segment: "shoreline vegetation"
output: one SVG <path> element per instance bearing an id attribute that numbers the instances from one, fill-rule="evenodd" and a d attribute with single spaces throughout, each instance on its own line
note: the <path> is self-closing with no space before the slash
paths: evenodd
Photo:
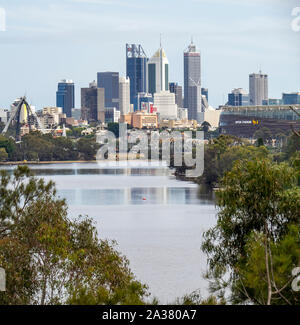
<path id="1" fill-rule="evenodd" d="M 129 261 L 117 249 L 117 242 L 100 240 L 92 218 L 79 216 L 76 220 L 69 219 L 67 202 L 57 197 L 55 185 L 35 177 L 27 165 L 44 165 L 56 163 L 93 163 L 98 149 L 94 139 L 80 139 L 77 143 L 67 139 L 55 139 L 41 134 L 30 134 L 23 138 L 22 144 L 17 144 L 6 138 L 0 138 L 0 152 L 5 161 L 1 165 L 17 165 L 11 174 L 4 170 L 0 170 L 0 264 L 7 272 L 7 290 L 5 294 L 0 292 L 0 304 L 23 305 L 41 304 L 56 305 L 60 304 L 79 305 L 156 305 L 160 302 L 155 300 L 148 302 L 149 293 L 147 285 L 137 280 L 129 266 Z M 288 138 L 285 146 L 276 148 L 265 145 L 262 138 L 253 145 L 247 141 L 230 135 L 222 135 L 212 140 L 205 146 L 204 155 L 205 167 L 203 175 L 193 180 L 201 186 L 206 185 L 212 189 L 218 187 L 223 190 L 216 191 L 216 203 L 218 210 L 216 226 L 204 233 L 202 248 L 208 259 L 208 268 L 205 278 L 210 284 L 210 296 L 203 300 L 199 293 L 193 293 L 182 298 L 174 298 L 175 304 L 188 305 L 248 304 L 253 305 L 300 305 L 300 291 L 294 290 L 291 276 L 300 264 L 300 137 L 292 133 Z M 187 166 L 175 167 L 171 158 L 170 167 L 180 176 L 186 171 Z"/>

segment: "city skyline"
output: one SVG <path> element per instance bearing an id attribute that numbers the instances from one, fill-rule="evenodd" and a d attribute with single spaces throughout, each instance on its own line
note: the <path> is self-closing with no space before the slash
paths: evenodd
<path id="1" fill-rule="evenodd" d="M 236 1 L 191 1 L 195 7 L 195 12 L 188 14 L 181 1 L 176 1 L 169 7 L 170 1 L 166 1 L 162 4 L 157 3 L 152 9 L 156 13 L 151 30 L 142 21 L 149 6 L 145 1 L 130 1 L 118 2 L 73 0 L 65 1 L 45 1 L 37 6 L 31 1 L 26 1 L 28 6 L 21 7 L 13 1 L 2 1 L 1 6 L 5 7 L 7 14 L 7 31 L 0 33 L 0 47 L 2 58 L 1 71 L 4 78 L 0 78 L 0 106 L 8 108 L 16 97 L 27 94 L 29 101 L 38 108 L 55 104 L 55 94 L 57 82 L 62 79 L 74 79 L 76 96 L 75 102 L 80 106 L 80 89 L 96 77 L 98 71 L 118 71 L 121 76 L 126 76 L 126 59 L 124 55 L 124 47 L 126 43 L 137 43 L 142 45 L 148 57 L 157 50 L 159 43 L 159 34 L 162 33 L 162 46 L 166 50 L 170 64 L 170 82 L 176 82 L 183 87 L 183 53 L 192 37 L 202 55 L 202 86 L 209 89 L 210 95 L 209 103 L 214 107 L 225 104 L 229 92 L 234 88 L 243 88 L 248 90 L 248 75 L 261 69 L 269 76 L 270 89 L 269 98 L 280 98 L 283 92 L 294 92 L 299 90 L 300 75 L 297 69 L 300 64 L 299 34 L 291 30 L 290 24 L 292 20 L 291 11 L 298 1 L 284 1 L 276 0 L 276 5 L 270 6 L 270 1 L 254 1 L 242 4 Z M 98 24 L 104 13 L 106 17 L 115 18 L 115 24 L 107 19 Z M 189 23 L 187 17 L 194 17 L 198 13 L 197 22 Z M 68 9 L 68 20 L 61 19 Z M 81 25 L 74 24 L 81 17 Z M 137 15 L 137 20 L 131 19 L 132 15 Z M 179 17 L 182 24 L 175 24 Z M 18 48 L 23 48 L 21 57 Z M 127 18 L 122 17 L 123 10 Z M 230 20 L 224 18 L 219 11 Z M 128 16 L 127 11 L 133 12 Z"/>

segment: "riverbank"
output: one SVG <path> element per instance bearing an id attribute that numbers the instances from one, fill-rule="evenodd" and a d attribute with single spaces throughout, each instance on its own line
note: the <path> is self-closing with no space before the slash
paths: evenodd
<path id="1" fill-rule="evenodd" d="M 35 165 L 52 164 L 63 164 L 82 163 L 97 163 L 97 161 L 95 160 L 86 161 L 84 160 L 73 161 L 69 160 L 71 161 L 14 161 L 4 162 L 0 162 L 0 166 L 19 165 Z"/>

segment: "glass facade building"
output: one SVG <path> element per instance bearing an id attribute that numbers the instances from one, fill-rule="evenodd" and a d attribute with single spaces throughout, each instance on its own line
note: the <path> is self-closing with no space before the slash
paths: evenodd
<path id="1" fill-rule="evenodd" d="M 72 117 L 72 110 L 75 106 L 75 97 L 74 82 L 71 80 L 63 80 L 58 83 L 58 89 L 56 93 L 56 106 L 62 108 L 67 117 Z"/>
<path id="2" fill-rule="evenodd" d="M 243 89 L 239 88 L 238 89 L 234 89 L 229 95 L 228 93 L 228 106 L 245 106 L 249 105 L 249 96 Z"/>
<path id="3" fill-rule="evenodd" d="M 188 47 L 187 51 L 184 52 L 184 107 L 188 109 L 188 116 L 189 120 L 197 120 L 199 123 L 201 119 L 200 117 L 203 110 L 202 107 L 201 82 L 201 57 L 200 53 L 196 51 L 196 47 L 192 42 Z"/>
<path id="4" fill-rule="evenodd" d="M 231 106 L 227 106 L 221 107 L 220 126 L 222 133 L 235 135 L 241 137 L 251 138 L 258 129 L 265 127 L 269 129 L 274 135 L 283 132 L 289 132 L 291 128 L 298 129 L 300 128 L 300 117 L 287 105 L 274 105 L 270 106 L 241 106 L 237 107 Z M 293 106 L 300 112 L 300 105 Z"/>
<path id="5" fill-rule="evenodd" d="M 169 91 L 169 63 L 164 49 L 161 46 L 150 59 L 147 64 L 148 68 L 147 70 L 148 80 L 148 93 L 152 94 L 159 93 L 163 91 Z"/>
<path id="6" fill-rule="evenodd" d="M 179 86 L 178 83 L 171 82 L 173 83 L 169 83 L 169 88 L 170 92 L 175 94 L 175 101 L 178 107 L 183 108 L 183 101 L 182 86 Z"/>
<path id="7" fill-rule="evenodd" d="M 139 44 L 126 44 L 126 75 L 130 80 L 130 103 L 134 105 L 134 110 L 138 109 L 137 97 L 138 93 L 142 93 L 146 92 L 147 88 L 147 63 L 148 59 L 141 45 Z"/>
<path id="8" fill-rule="evenodd" d="M 115 107 L 118 111 L 119 109 L 119 73 L 117 72 L 99 72 L 97 75 L 97 87 L 100 88 L 104 88 L 105 100 L 105 107 Z"/>
<path id="9" fill-rule="evenodd" d="M 300 105 L 300 92 L 296 92 L 294 93 L 283 93 L 282 98 L 282 100 L 284 105 Z"/>

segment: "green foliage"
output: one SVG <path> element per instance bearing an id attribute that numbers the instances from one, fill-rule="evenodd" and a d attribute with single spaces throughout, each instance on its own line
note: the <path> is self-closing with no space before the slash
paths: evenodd
<path id="1" fill-rule="evenodd" d="M 77 127 L 69 126 L 69 130 L 67 130 L 67 136 L 70 137 L 78 138 L 82 137 L 81 132 L 86 129 L 83 127 Z"/>
<path id="2" fill-rule="evenodd" d="M 272 133 L 270 129 L 265 127 L 263 127 L 259 129 L 254 133 L 254 138 L 258 140 L 261 139 L 263 142 L 264 143 L 272 139 L 273 137 Z"/>
<path id="3" fill-rule="evenodd" d="M 286 159 L 290 159 L 297 151 L 300 151 L 300 137 L 298 137 L 298 136 L 294 134 L 290 137 L 289 137 L 287 145 L 284 149 L 285 157 Z"/>
<path id="4" fill-rule="evenodd" d="M 276 291 L 282 290 L 276 294 L 276 299 L 273 298 L 272 304 L 299 304 L 299 295 L 291 289 L 291 283 L 293 278 L 291 272 L 296 265 L 299 265 L 300 259 L 300 235 L 299 226 L 290 225 L 288 229 L 287 234 L 283 236 L 281 240 L 277 241 L 271 240 L 269 249 L 270 259 L 271 278 L 274 286 L 273 290 Z M 241 260 L 237 267 L 240 277 L 238 281 L 234 284 L 236 292 L 241 292 L 239 297 L 246 295 L 257 304 L 267 304 L 268 281 L 266 272 L 265 253 L 265 248 L 266 236 L 261 233 L 253 232 L 247 241 L 245 247 L 246 257 Z"/>
<path id="5" fill-rule="evenodd" d="M 0 265 L 7 271 L 7 291 L 0 293 L 0 304 L 58 304 L 71 303 L 78 304 L 91 302 L 96 303 L 129 304 L 143 303 L 143 298 L 147 292 L 147 288 L 136 280 L 129 268 L 127 259 L 115 250 L 116 243 L 100 240 L 92 220 L 86 217 L 80 217 L 74 221 L 67 218 L 67 207 L 65 201 L 57 198 L 55 186 L 52 182 L 45 183 L 43 179 L 35 179 L 27 167 L 18 167 L 11 176 L 4 172 L 1 173 L 0 194 Z"/>
<path id="6" fill-rule="evenodd" d="M 258 148 L 250 145 L 239 139 L 234 137 L 221 135 L 220 137 L 210 142 L 210 144 L 205 147 L 205 169 L 203 174 L 198 180 L 198 182 L 213 186 L 217 185 L 219 181 L 225 174 L 228 171 L 233 167 L 234 162 L 239 161 L 237 160 L 256 158 L 261 159 L 268 156 L 268 152 L 266 148 L 262 147 Z"/>
<path id="7" fill-rule="evenodd" d="M 238 161 L 230 172 L 226 174 L 221 183 L 221 188 L 217 193 L 217 202 L 219 209 L 217 225 L 205 233 L 202 249 L 208 255 L 209 269 L 207 276 L 211 279 L 211 290 L 215 292 L 224 293 L 224 289 L 229 286 L 232 292 L 231 298 L 232 302 L 271 303 L 286 303 L 286 299 L 291 299 L 290 303 L 299 303 L 299 293 L 297 299 L 290 294 L 288 298 L 282 298 L 277 289 L 283 282 L 288 283 L 293 268 L 300 265 L 299 249 L 284 249 L 289 241 L 291 230 L 294 235 L 296 230 L 299 234 L 294 236 L 294 242 L 289 244 L 294 247 L 299 246 L 300 204 L 300 190 L 296 183 L 297 179 L 294 171 L 287 163 L 277 164 L 265 159 L 257 160 Z M 267 278 L 267 288 L 262 294 L 260 288 L 255 286 L 259 277 Z M 264 256 L 257 245 L 259 242 L 263 243 Z M 285 254 L 286 261 L 282 260 Z M 274 281 L 271 273 L 274 273 Z M 291 291 L 290 286 L 287 290 Z"/>
<path id="8" fill-rule="evenodd" d="M 108 123 L 108 129 L 107 127 L 108 131 L 109 131 L 113 133 L 114 133 L 115 137 L 118 138 L 119 138 L 119 123 Z"/>
<path id="9" fill-rule="evenodd" d="M 195 305 L 193 306 L 200 305 L 226 305 L 226 302 L 224 298 L 219 299 L 216 297 L 212 295 L 205 299 L 203 299 L 199 291 L 195 291 L 195 292 L 190 293 L 192 294 L 185 295 L 181 298 L 176 299 L 175 304 L 176 305 L 191 305 L 189 306 Z"/>
<path id="10" fill-rule="evenodd" d="M 1 149 L 1 154 L 2 160 L 17 161 L 21 161 L 25 160 L 30 161 L 69 161 L 81 159 L 88 160 L 93 160 L 99 147 L 95 140 L 95 136 L 83 137 L 76 141 L 65 137 L 54 137 L 49 134 L 42 134 L 39 132 L 32 132 L 23 136 L 21 142 L 15 143 L 10 137 L 9 139 L 3 136 L 0 136 L 0 149 L 4 148 L 8 155 L 8 159 L 4 157 L 4 151 Z"/>
<path id="11" fill-rule="evenodd" d="M 0 162 L 7 161 L 8 157 L 8 155 L 5 148 L 0 148 Z"/>
<path id="12" fill-rule="evenodd" d="M 5 136 L 0 135 L 0 148 L 4 148 L 8 155 L 8 157 L 10 160 L 14 158 L 16 150 L 16 146 L 13 140 L 9 138 L 3 137 Z"/>
<path id="13" fill-rule="evenodd" d="M 95 159 L 95 154 L 96 156 L 97 151 L 100 147 L 100 145 L 95 141 L 95 137 L 91 138 L 82 138 L 78 140 L 77 145 L 77 149 L 78 151 L 81 155 L 84 160 L 91 160 Z"/>

